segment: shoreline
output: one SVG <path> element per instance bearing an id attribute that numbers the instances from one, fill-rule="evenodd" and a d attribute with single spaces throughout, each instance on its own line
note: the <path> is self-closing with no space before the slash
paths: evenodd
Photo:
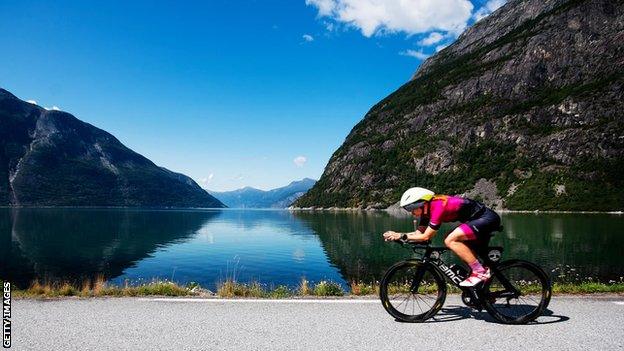
<path id="1" fill-rule="evenodd" d="M 232 208 L 226 207 L 222 208 L 214 207 L 152 207 L 148 206 L 144 207 L 112 206 L 10 206 L 2 205 L 0 208 L 9 209 L 96 209 L 143 210 L 176 211 L 192 210 L 197 211 L 203 211 L 207 210 L 211 211 L 220 210 L 251 211 L 278 211 L 301 212 L 349 212 L 372 213 L 384 212 L 409 216 L 406 212 L 397 207 L 381 208 L 345 207 L 298 207 L 276 208 Z M 500 214 L 513 214 L 517 213 L 526 214 L 599 214 L 624 215 L 624 211 L 578 211 L 556 210 L 521 210 L 495 209 L 494 211 Z"/>
<path id="2" fill-rule="evenodd" d="M 50 206 L 42 205 L 38 206 L 22 205 L 1 205 L 0 208 L 13 209 L 125 209 L 148 210 L 216 210 L 231 209 L 227 207 L 176 207 L 154 206 L 144 206 L 140 207 L 134 206 Z"/>
<path id="3" fill-rule="evenodd" d="M 411 216 L 403 210 L 396 208 L 387 208 L 383 209 L 369 208 L 351 208 L 331 207 L 327 208 L 319 207 L 290 207 L 286 210 L 294 212 L 363 212 L 367 213 L 384 212 L 398 214 L 400 213 L 406 216 Z M 624 215 L 624 211 L 577 211 L 555 210 L 519 210 L 495 209 L 494 211 L 501 214 L 513 214 L 517 213 L 532 214 L 601 214 Z"/>

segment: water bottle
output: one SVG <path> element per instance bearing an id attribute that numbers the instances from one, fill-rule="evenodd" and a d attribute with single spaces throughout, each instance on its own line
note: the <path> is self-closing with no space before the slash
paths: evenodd
<path id="1" fill-rule="evenodd" d="M 456 264 L 452 264 L 449 268 L 459 277 L 463 279 L 467 278 L 469 274 L 469 272 L 467 269 L 460 265 Z"/>

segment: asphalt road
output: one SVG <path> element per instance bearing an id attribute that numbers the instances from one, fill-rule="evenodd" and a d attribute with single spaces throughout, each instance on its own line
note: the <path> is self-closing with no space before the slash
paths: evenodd
<path id="1" fill-rule="evenodd" d="M 549 316 L 540 317 L 537 324 L 517 326 L 496 324 L 486 313 L 476 312 L 464 307 L 456 296 L 449 296 L 444 308 L 435 319 L 425 323 L 413 324 L 395 322 L 385 311 L 377 300 L 332 300 L 308 301 L 160 299 L 116 298 L 104 299 L 14 300 L 12 322 L 13 349 L 20 350 L 222 350 L 432 350 L 624 350 L 624 296 L 596 297 L 554 297 L 549 307 Z"/>

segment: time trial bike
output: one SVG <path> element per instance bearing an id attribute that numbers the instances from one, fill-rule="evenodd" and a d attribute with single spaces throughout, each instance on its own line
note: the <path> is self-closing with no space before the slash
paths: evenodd
<path id="1" fill-rule="evenodd" d="M 445 301 L 447 293 L 447 286 L 445 279 L 460 291 L 463 303 L 480 311 L 484 308 L 495 320 L 508 324 L 525 324 L 533 321 L 542 314 L 549 304 L 552 292 L 551 281 L 547 273 L 537 265 L 527 261 L 516 259 L 501 261 L 503 248 L 499 246 L 489 246 L 489 235 L 484 243 L 478 241 L 467 243 L 475 252 L 482 263 L 491 269 L 491 278 L 483 283 L 471 288 L 462 287 L 458 285 L 470 274 L 469 270 L 459 265 L 447 265 L 440 256 L 449 248 L 431 246 L 430 242 L 400 242 L 422 256 L 397 262 L 387 270 L 380 284 L 380 296 L 383 306 L 387 312 L 398 320 L 406 322 L 422 322 L 432 317 L 439 312 Z"/>

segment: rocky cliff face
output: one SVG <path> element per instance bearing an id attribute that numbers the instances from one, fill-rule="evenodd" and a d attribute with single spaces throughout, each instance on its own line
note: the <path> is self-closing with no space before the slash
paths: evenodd
<path id="1" fill-rule="evenodd" d="M 406 188 L 417 185 L 427 187 L 439 193 L 466 194 L 500 208 L 519 209 L 604 210 L 623 210 L 624 203 L 624 0 L 512 0 L 487 18 L 477 23 L 460 36 L 456 42 L 424 62 L 410 81 L 373 107 L 353 129 L 341 147 L 333 154 L 319 182 L 303 197 L 296 202 L 297 206 L 383 208 L 395 203 Z"/>
<path id="2" fill-rule="evenodd" d="M 25 206 L 143 206 L 166 207 L 224 207 L 224 205 L 202 189 L 189 177 L 157 166 L 149 160 L 124 146 L 111 134 L 79 120 L 70 114 L 59 111 L 48 111 L 40 107 L 20 100 L 7 91 L 0 88 L 0 205 Z"/>

